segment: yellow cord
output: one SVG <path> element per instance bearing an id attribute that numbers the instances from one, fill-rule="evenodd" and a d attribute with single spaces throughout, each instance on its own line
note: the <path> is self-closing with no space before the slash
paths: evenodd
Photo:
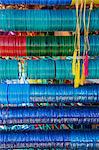
<path id="1" fill-rule="evenodd" d="M 87 4 L 89 0 L 73 0 L 74 3 L 75 1 L 76 11 L 76 19 L 77 17 L 76 26 L 75 39 L 74 48 L 75 50 L 74 51 L 72 65 L 72 73 L 74 76 L 74 87 L 76 88 L 80 86 L 78 85 L 83 85 L 85 82 L 86 77 L 85 76 L 85 68 L 86 70 L 85 65 L 83 60 L 82 69 L 82 74 L 80 74 L 80 32 L 81 24 L 82 16 L 83 4 L 84 6 L 84 12 L 83 16 L 84 28 L 84 55 L 86 54 L 86 50 L 87 52 L 90 48 L 88 38 L 89 29 L 90 21 L 91 12 L 93 8 L 93 0 L 90 0 L 90 9 L 88 19 L 88 23 L 86 27 L 86 18 L 85 20 L 86 14 L 86 4 Z M 79 10 L 79 4 L 81 4 L 80 9 L 80 15 L 78 10 L 78 8 Z"/>
<path id="2" fill-rule="evenodd" d="M 78 4 L 79 6 L 79 2 L 80 1 L 76 0 L 76 15 L 77 21 L 76 26 L 75 41 L 75 46 L 74 44 L 75 48 L 74 55 L 73 54 L 72 68 L 72 73 L 74 76 L 74 86 L 75 88 L 79 87 L 80 83 L 80 57 L 79 59 L 80 55 L 80 35 L 81 21 L 82 13 L 83 5 L 82 0 L 81 1 L 80 14 L 80 16 L 78 11 L 79 7 Z"/>
<path id="3" fill-rule="evenodd" d="M 76 0 L 72 0 L 72 1 L 71 5 L 75 5 L 76 4 Z M 99 4 L 99 0 L 94 0 L 94 4 Z M 86 0 L 86 4 L 90 4 L 91 2 L 91 0 Z M 80 0 L 78 4 L 80 5 L 81 4 Z"/>
<path id="4" fill-rule="evenodd" d="M 86 77 L 85 76 L 84 69 L 85 71 L 84 63 L 84 59 L 83 61 L 82 68 L 82 72 L 81 76 L 80 85 L 83 85 L 85 81 Z M 84 12 L 83 16 L 84 28 L 84 35 L 87 33 L 86 24 L 85 18 L 86 10 L 86 0 L 84 0 Z M 84 41 L 84 55 L 85 53 L 86 45 Z M 85 38 L 86 37 L 84 37 L 84 38 Z M 84 40 L 85 42 L 85 39 Z"/>
<path id="5" fill-rule="evenodd" d="M 74 87 L 77 88 L 79 87 L 80 79 L 80 60 L 78 60 L 76 64 L 75 71 L 76 69 L 76 72 L 74 82 Z"/>
<path id="6" fill-rule="evenodd" d="M 77 54 L 77 50 L 75 50 L 73 55 L 72 68 L 72 73 L 75 77 L 76 73 L 76 60 Z"/>

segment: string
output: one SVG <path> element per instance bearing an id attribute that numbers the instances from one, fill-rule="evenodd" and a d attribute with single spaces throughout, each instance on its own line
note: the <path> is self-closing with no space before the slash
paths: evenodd
<path id="1" fill-rule="evenodd" d="M 90 21 L 91 13 L 93 6 L 93 1 L 90 2 L 90 8 L 88 18 L 88 22 L 86 26 L 86 22 L 85 18 L 86 20 L 85 14 L 86 16 L 86 0 L 84 2 L 84 13 L 83 17 L 84 27 L 84 48 L 83 59 L 82 74 L 81 80 L 81 84 L 82 86 L 85 82 L 85 80 L 88 75 L 88 53 L 90 49 L 89 40 L 88 39 L 89 29 Z"/>
<path id="2" fill-rule="evenodd" d="M 74 52 L 72 64 L 72 73 L 74 76 L 74 86 L 75 88 L 79 87 L 80 83 L 80 57 L 79 59 L 80 55 L 80 34 L 81 24 L 82 10 L 83 6 L 83 2 L 81 0 L 80 14 L 79 16 L 78 7 L 79 7 L 78 0 L 76 0 L 76 16 L 77 20 L 76 25 L 75 40 L 74 50 L 75 48 Z"/>

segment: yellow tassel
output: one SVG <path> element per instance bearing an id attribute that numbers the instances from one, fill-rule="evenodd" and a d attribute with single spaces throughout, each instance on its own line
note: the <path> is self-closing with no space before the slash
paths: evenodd
<path id="1" fill-rule="evenodd" d="M 78 64 L 76 62 L 75 69 L 75 74 L 74 83 L 74 87 L 77 88 L 78 87 L 77 76 L 77 72 Z"/>
<path id="2" fill-rule="evenodd" d="M 80 85 L 84 85 L 85 81 L 86 77 L 85 79 L 84 70 L 84 64 L 82 64 L 82 73 L 80 83 Z"/>
<path id="3" fill-rule="evenodd" d="M 75 75 L 76 73 L 76 62 L 77 50 L 75 50 L 73 55 L 72 68 L 72 74 Z"/>
<path id="4" fill-rule="evenodd" d="M 80 83 L 80 60 L 78 60 L 78 62 L 76 64 L 76 69 L 75 69 L 76 71 L 75 74 L 76 72 L 74 82 L 74 87 L 77 88 L 79 87 Z"/>
<path id="5" fill-rule="evenodd" d="M 80 84 L 80 60 L 78 60 L 78 66 L 77 73 L 77 77 L 78 87 Z"/>

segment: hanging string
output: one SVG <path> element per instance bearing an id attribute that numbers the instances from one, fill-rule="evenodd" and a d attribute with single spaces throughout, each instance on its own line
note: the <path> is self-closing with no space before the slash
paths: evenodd
<path id="1" fill-rule="evenodd" d="M 75 88 L 79 87 L 80 83 L 80 57 L 79 59 L 80 55 L 80 35 L 81 23 L 82 11 L 83 5 L 83 1 L 81 0 L 80 14 L 79 16 L 78 7 L 79 7 L 78 0 L 76 0 L 76 16 L 77 20 L 76 27 L 75 39 L 75 43 L 74 47 L 75 49 L 73 57 L 72 68 L 72 72 L 74 76 L 74 86 Z"/>
<path id="2" fill-rule="evenodd" d="M 83 85 L 85 81 L 85 79 L 88 75 L 88 52 L 90 48 L 89 45 L 88 35 L 89 29 L 90 20 L 91 14 L 93 3 L 93 1 L 91 1 L 90 5 L 90 9 L 88 19 L 88 26 L 86 27 L 85 19 L 86 9 L 86 0 L 84 2 L 84 13 L 83 17 L 84 25 L 84 44 L 85 42 L 84 47 L 83 61 L 82 68 L 82 75 L 80 75 L 80 57 L 79 59 L 80 55 L 80 37 L 81 21 L 82 20 L 81 17 L 82 15 L 83 1 L 81 2 L 80 15 L 78 18 L 78 0 L 77 0 L 76 7 L 77 24 L 76 28 L 75 43 L 76 43 L 75 45 L 75 49 L 73 57 L 72 68 L 72 72 L 75 78 L 74 79 L 74 86 L 75 88 L 79 87 L 80 84 Z"/>
<path id="3" fill-rule="evenodd" d="M 90 47 L 88 37 L 89 31 L 90 21 L 91 13 L 93 6 L 93 0 L 91 0 L 90 4 L 90 8 L 88 18 L 88 22 L 86 27 L 86 18 L 85 20 L 86 16 L 85 18 L 86 12 L 86 0 L 84 2 L 84 13 L 83 17 L 84 27 L 84 48 L 83 59 L 82 70 L 81 85 L 83 85 L 87 76 L 88 76 L 88 53 L 90 49 Z"/>

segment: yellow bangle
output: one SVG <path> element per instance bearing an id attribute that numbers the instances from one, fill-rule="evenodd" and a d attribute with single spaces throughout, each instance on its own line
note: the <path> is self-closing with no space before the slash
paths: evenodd
<path id="1" fill-rule="evenodd" d="M 76 0 L 72 0 L 72 1 L 71 5 L 75 5 L 76 4 Z M 94 0 L 94 4 L 99 4 L 99 0 Z M 91 2 L 91 0 L 86 0 L 86 4 L 90 4 Z M 81 0 L 78 0 L 78 4 L 80 4 Z"/>

